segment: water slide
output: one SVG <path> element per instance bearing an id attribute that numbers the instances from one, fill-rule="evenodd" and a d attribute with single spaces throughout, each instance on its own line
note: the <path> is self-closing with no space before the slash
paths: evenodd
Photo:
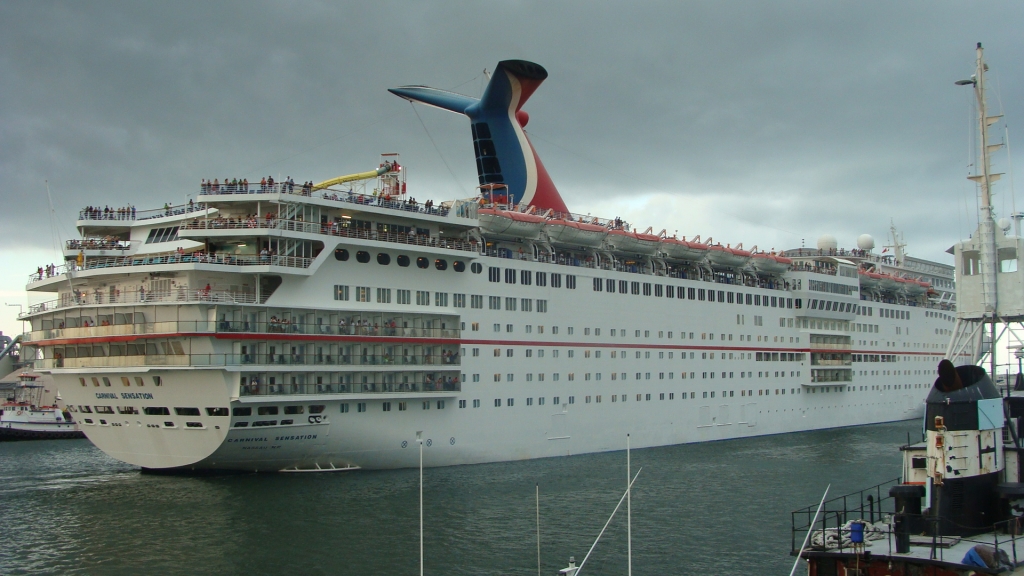
<path id="1" fill-rule="evenodd" d="M 328 180 L 314 185 L 312 190 L 316 191 L 340 184 L 355 181 L 375 178 L 392 171 L 394 168 L 394 164 L 387 162 L 375 170 L 347 175 Z"/>

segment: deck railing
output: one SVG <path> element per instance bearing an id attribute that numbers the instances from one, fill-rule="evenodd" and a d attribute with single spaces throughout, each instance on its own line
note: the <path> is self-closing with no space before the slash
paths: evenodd
<path id="1" fill-rule="evenodd" d="M 313 258 L 274 255 L 260 256 L 246 256 L 194 254 L 177 255 L 173 253 L 165 255 L 109 257 L 87 257 L 82 267 L 72 263 L 52 267 L 43 272 L 37 272 L 29 275 L 28 283 L 37 282 L 47 278 L 59 276 L 69 271 L 85 271 L 99 269 L 171 264 L 208 264 L 230 266 L 276 266 L 296 268 L 307 268 L 312 264 Z"/>
<path id="2" fill-rule="evenodd" d="M 101 207 L 87 208 L 80 210 L 78 217 L 79 221 L 119 221 L 126 222 L 186 214 L 207 209 L 204 203 L 187 203 L 182 205 L 166 206 L 161 209 L 155 209 L 140 211 L 131 206 L 110 208 L 111 207 Z"/>
<path id="3" fill-rule="evenodd" d="M 414 367 L 441 370 L 459 370 L 461 361 L 458 355 L 424 354 L 369 355 L 353 354 L 317 354 L 302 352 L 262 354 L 253 353 L 247 354 L 160 354 L 76 357 L 72 358 L 49 358 L 37 361 L 37 366 L 47 368 L 89 368 L 161 366 L 183 366 L 204 367 L 245 366 L 274 368 L 286 366 L 297 367 L 323 367 L 327 369 L 343 367 Z"/>
<path id="4" fill-rule="evenodd" d="M 330 201 L 376 207 L 406 212 L 411 212 L 446 217 L 450 211 L 442 206 L 433 206 L 427 209 L 422 203 L 405 200 L 388 199 L 381 195 L 369 195 L 346 191 L 325 190 L 313 191 L 300 185 L 293 185 L 278 182 L 272 185 L 258 183 L 226 185 L 201 187 L 199 196 L 279 194 L 287 194 L 326 200 Z"/>
<path id="5" fill-rule="evenodd" d="M 261 229 L 280 230 L 348 238 L 353 238 L 427 247 L 442 248 L 470 252 L 478 252 L 477 241 L 467 241 L 462 239 L 402 233 L 383 232 L 367 229 L 342 227 L 336 223 L 320 223 L 259 217 L 250 218 L 219 218 L 187 222 L 180 227 L 180 231 L 201 230 L 257 230 Z"/>
<path id="6" fill-rule="evenodd" d="M 219 333 L 336 336 L 352 336 L 459 340 L 462 330 L 445 328 L 382 326 L 378 316 L 378 326 L 336 326 L 325 324 L 280 322 L 216 321 L 183 321 L 145 322 L 79 327 L 61 327 L 31 331 L 28 341 L 129 335 L 149 335 L 195 333 Z M 263 340 L 272 340 L 272 335 Z"/>

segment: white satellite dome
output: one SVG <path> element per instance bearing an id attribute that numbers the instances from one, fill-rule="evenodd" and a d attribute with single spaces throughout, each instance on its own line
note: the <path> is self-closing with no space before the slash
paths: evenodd
<path id="1" fill-rule="evenodd" d="M 817 249 L 825 251 L 832 250 L 836 250 L 838 246 L 836 238 L 833 235 L 827 234 L 820 236 L 817 242 Z"/>
<path id="2" fill-rule="evenodd" d="M 998 220 L 997 223 L 1000 229 L 1004 231 L 1008 231 L 1011 226 L 1011 221 L 1007 218 L 1003 217 Z"/>
<path id="3" fill-rule="evenodd" d="M 857 243 L 858 249 L 866 251 L 871 251 L 875 246 L 875 242 L 872 236 L 868 234 L 861 234 L 857 239 Z"/>

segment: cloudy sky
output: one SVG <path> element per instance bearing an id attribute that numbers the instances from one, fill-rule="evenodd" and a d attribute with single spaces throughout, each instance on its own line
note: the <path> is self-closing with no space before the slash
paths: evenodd
<path id="1" fill-rule="evenodd" d="M 860 233 L 871 233 L 882 246 L 891 220 L 904 234 L 912 255 L 948 262 L 944 249 L 974 230 L 976 194 L 965 178 L 970 165 L 971 90 L 952 85 L 973 72 L 975 42 L 985 44 L 993 110 L 1003 110 L 1011 134 L 1024 148 L 1024 117 L 1024 3 L 998 2 L 520 2 L 63 2 L 11 0 L 0 5 L 0 234 L 1 298 L 25 305 L 24 279 L 36 266 L 58 259 L 53 246 L 74 234 L 75 213 L 84 205 L 134 203 L 139 209 L 184 201 L 203 178 L 282 176 L 315 181 L 375 167 L 381 152 L 401 152 L 412 194 L 421 200 L 468 196 L 477 182 L 467 119 L 435 109 L 418 109 L 386 92 L 387 87 L 419 83 L 479 96 L 484 72 L 502 59 L 527 59 L 545 66 L 550 76 L 525 107 L 532 116 L 528 132 L 571 210 L 610 217 L 621 216 L 640 227 L 769 249 L 810 245 L 827 232 L 849 247 Z M 1012 207 L 1009 179 L 1003 179 L 994 203 L 1002 215 Z M 0 330 L 15 331 L 15 308 L 0 309 Z M 994 160 L 997 172 L 1012 171 L 1005 153 Z"/>

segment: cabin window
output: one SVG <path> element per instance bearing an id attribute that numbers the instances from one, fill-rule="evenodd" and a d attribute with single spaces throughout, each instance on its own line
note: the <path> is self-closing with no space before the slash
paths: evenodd
<path id="1" fill-rule="evenodd" d="M 1016 248 L 999 248 L 997 251 L 997 255 L 999 263 L 999 273 L 1005 273 L 1015 272 L 1018 270 Z"/>

